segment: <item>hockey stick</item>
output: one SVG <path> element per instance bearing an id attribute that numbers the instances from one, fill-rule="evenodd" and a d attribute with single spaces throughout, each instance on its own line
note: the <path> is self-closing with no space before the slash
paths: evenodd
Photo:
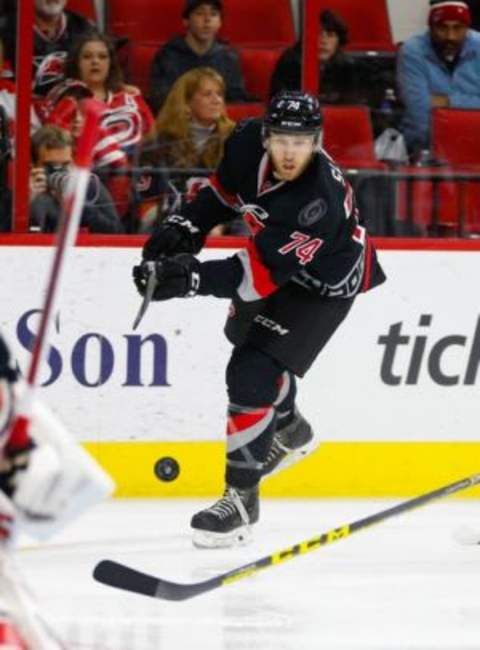
<path id="1" fill-rule="evenodd" d="M 26 445 L 29 439 L 28 433 L 39 369 L 45 354 L 63 277 L 63 270 L 68 251 L 72 248 L 78 229 L 84 205 L 92 160 L 93 149 L 96 141 L 99 118 L 99 110 L 94 100 L 84 100 L 83 105 L 85 109 L 85 123 L 81 134 L 77 142 L 73 172 L 70 177 L 63 202 L 63 212 L 57 237 L 57 242 L 45 296 L 38 333 L 34 341 L 30 363 L 26 379 L 26 386 L 23 394 L 16 405 L 15 414 L 7 440 L 11 439 L 17 447 Z"/>
<path id="2" fill-rule="evenodd" d="M 136 317 L 132 326 L 133 330 L 136 330 L 148 308 L 153 296 L 156 287 L 158 283 L 156 276 L 155 269 L 155 262 L 145 262 L 149 271 L 149 276 L 144 297 Z"/>
<path id="3" fill-rule="evenodd" d="M 42 312 L 39 330 L 34 342 L 23 394 L 18 400 L 6 439 L 17 447 L 27 445 L 30 440 L 29 430 L 38 378 L 38 372 L 45 354 L 63 276 L 62 271 L 69 250 L 72 246 L 77 233 L 84 204 L 92 159 L 92 151 L 96 140 L 99 115 L 95 102 L 91 101 L 85 102 L 85 124 L 77 145 L 74 166 L 64 197 L 62 215 Z M 13 565 L 9 552 L 5 551 L 0 558 L 1 580 L 2 589 L 8 592 L 8 601 L 15 611 L 15 622 L 30 647 L 45 650 L 62 650 L 67 648 L 41 616 L 36 605 L 20 575 Z M 7 512 L 11 501 L 0 492 L 0 497 L 6 502 Z"/>
<path id="4" fill-rule="evenodd" d="M 202 582 L 186 584 L 171 582 L 135 570 L 123 564 L 109 560 L 103 560 L 96 565 L 93 574 L 94 579 L 104 584 L 124 590 L 160 599 L 175 601 L 185 600 L 248 577 L 258 572 L 345 538 L 361 530 L 436 500 L 474 486 L 480 483 L 480 473 L 424 494 L 387 509 L 345 525 L 330 530 L 324 533 L 274 553 Z"/>

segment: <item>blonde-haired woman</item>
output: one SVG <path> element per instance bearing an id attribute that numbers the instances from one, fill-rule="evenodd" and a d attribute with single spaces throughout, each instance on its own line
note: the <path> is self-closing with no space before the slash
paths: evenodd
<path id="1" fill-rule="evenodd" d="M 213 68 L 199 67 L 187 72 L 177 79 L 170 91 L 155 121 L 155 125 L 144 141 L 144 150 L 143 163 L 157 167 L 167 167 L 175 169 L 215 169 L 223 156 L 224 142 L 236 124 L 227 115 L 225 100 L 225 84 L 223 79 Z M 142 229 L 156 217 L 161 216 L 166 185 L 165 178 L 154 174 L 148 183 L 144 177 L 140 184 Z M 205 178 L 194 177 L 189 179 L 184 175 L 177 174 L 173 171 L 169 179 L 189 198 L 192 188 L 199 189 Z M 142 187 L 148 188 L 143 192 Z"/>

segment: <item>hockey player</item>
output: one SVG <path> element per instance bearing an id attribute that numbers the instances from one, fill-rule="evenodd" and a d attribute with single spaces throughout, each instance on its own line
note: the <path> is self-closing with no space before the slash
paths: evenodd
<path id="1" fill-rule="evenodd" d="M 113 483 L 88 455 L 70 436 L 63 426 L 46 407 L 36 402 L 29 432 L 17 430 L 11 427 L 16 402 L 22 390 L 22 381 L 5 341 L 0 334 L 0 640 L 5 624 L 4 617 L 7 613 L 8 622 L 21 638 L 15 648 L 31 650 L 59 650 L 64 647 L 38 615 L 36 607 L 15 566 L 14 551 L 16 532 L 23 531 L 40 539 L 46 539 L 83 511 L 109 494 L 113 488 Z"/>
<path id="2" fill-rule="evenodd" d="M 360 222 L 352 189 L 334 162 L 320 147 L 322 119 L 318 102 L 312 95 L 287 90 L 273 98 L 263 121 L 251 120 L 241 122 L 226 142 L 223 160 L 205 188 L 177 214 L 162 223 L 143 247 L 143 263 L 133 268 L 134 281 L 141 295 L 154 286 L 153 300 L 200 295 L 232 299 L 225 332 L 234 347 L 226 372 L 229 403 L 228 407 L 225 493 L 214 505 L 192 516 L 193 544 L 206 547 L 227 546 L 246 541 L 250 535 L 250 526 L 259 519 L 258 485 L 262 477 L 302 457 L 317 444 L 311 427 L 295 407 L 295 377 L 302 377 L 349 312 L 357 295 L 383 282 L 385 278 L 368 235 Z M 203 246 L 207 233 L 216 225 L 236 218 L 241 213 L 252 233 L 245 248 L 227 259 L 200 262 L 194 256 Z"/>

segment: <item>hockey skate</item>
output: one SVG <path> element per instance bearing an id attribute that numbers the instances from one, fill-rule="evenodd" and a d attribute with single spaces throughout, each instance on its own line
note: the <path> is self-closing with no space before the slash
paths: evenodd
<path id="1" fill-rule="evenodd" d="M 314 451 L 318 446 L 320 441 L 315 435 L 311 426 L 296 408 L 293 421 L 283 428 L 276 431 L 267 457 L 263 466 L 263 476 L 274 474 L 301 460 Z"/>
<path id="2" fill-rule="evenodd" d="M 243 545 L 249 542 L 252 536 L 251 525 L 257 522 L 259 517 L 258 485 L 248 489 L 241 489 L 227 486 L 223 497 L 212 506 L 195 514 L 190 522 L 193 529 L 193 544 L 200 548 L 224 548 Z"/>

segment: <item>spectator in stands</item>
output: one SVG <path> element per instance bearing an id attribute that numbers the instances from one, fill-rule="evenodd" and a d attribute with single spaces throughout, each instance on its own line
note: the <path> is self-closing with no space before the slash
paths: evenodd
<path id="1" fill-rule="evenodd" d="M 91 30 L 93 26 L 87 19 L 65 8 L 68 0 L 35 0 L 34 9 L 34 90 L 37 95 L 43 96 L 57 83 L 63 78 L 63 68 L 67 53 L 73 41 L 79 36 Z M 16 47 L 16 26 L 12 15 L 4 31 L 7 58 L 14 64 Z"/>
<path id="2" fill-rule="evenodd" d="M 320 93 L 319 98 L 322 103 L 333 104 L 367 103 L 368 99 L 362 76 L 351 58 L 344 53 L 343 49 L 348 41 L 348 28 L 341 18 L 329 10 L 322 10 L 320 17 L 320 28 L 318 38 L 318 55 L 320 82 Z M 296 44 L 285 50 L 277 63 L 271 79 L 270 94 L 272 96 L 283 90 L 301 90 L 302 56 L 302 43 L 300 39 Z"/>
<path id="3" fill-rule="evenodd" d="M 124 84 L 113 42 L 106 36 L 95 32 L 91 32 L 78 38 L 69 52 L 65 67 L 67 91 L 62 93 L 62 86 L 53 89 L 48 98 L 50 105 L 47 110 L 47 122 L 56 124 L 77 134 L 81 121 L 81 114 L 78 103 L 78 95 L 85 96 L 81 91 L 82 86 L 86 94 L 92 96 L 103 104 L 105 110 L 101 119 L 102 137 L 95 149 L 94 164 L 103 170 L 105 177 L 112 168 L 124 167 L 135 161 L 139 145 L 143 138 L 152 128 L 154 121 L 153 115 L 138 89 Z M 127 220 L 127 214 L 130 203 L 130 180 L 125 176 L 114 174 L 105 181 L 114 198 L 118 210 L 123 219 Z M 70 83 L 71 91 L 67 90 Z"/>
<path id="4" fill-rule="evenodd" d="M 9 129 L 9 120 L 5 110 L 0 104 L 0 232 L 11 231 L 11 225 L 12 195 L 9 185 L 9 165 L 11 157 L 11 149 Z"/>
<path id="5" fill-rule="evenodd" d="M 61 213 L 62 196 L 65 190 L 73 160 L 73 138 L 68 132 L 54 125 L 49 125 L 40 128 L 32 137 L 32 168 L 30 174 L 30 227 L 45 232 L 52 232 L 56 230 Z M 110 195 L 96 174 L 91 174 L 87 192 L 86 204 L 82 214 L 81 227 L 86 228 L 93 233 L 117 233 L 122 231 L 122 226 Z"/>
<path id="6" fill-rule="evenodd" d="M 8 121 L 8 130 L 11 138 L 13 138 L 15 125 L 16 91 L 16 85 L 11 76 L 11 71 L 9 67 L 5 62 L 4 55 L 4 47 L 2 39 L 0 37 L 0 105 Z M 36 130 L 40 125 L 38 117 L 33 106 L 31 107 L 31 126 L 32 130 Z"/>
<path id="7" fill-rule="evenodd" d="M 0 36 L 0 106 L 3 110 L 3 115 L 8 121 L 8 130 L 11 137 L 13 137 L 15 118 L 15 97 L 16 93 L 14 81 L 8 76 L 4 76 L 4 47 L 2 38 Z"/>
<path id="8" fill-rule="evenodd" d="M 156 167 L 169 167 L 179 169 L 199 168 L 209 170 L 217 167 L 223 155 L 224 142 L 235 126 L 227 115 L 225 103 L 225 82 L 221 75 L 212 68 L 200 67 L 186 72 L 176 80 L 157 118 L 153 129 L 146 139 L 143 160 L 144 164 Z M 143 177 L 140 184 L 144 189 L 142 193 L 141 220 L 142 228 L 146 229 L 155 219 L 161 217 L 166 186 L 165 178 L 158 175 L 151 176 L 147 183 Z M 176 177 L 174 173 L 171 179 L 180 192 L 187 195 L 187 199 L 193 198 L 193 193 L 206 183 L 206 177 L 194 177 L 187 180 L 185 175 Z"/>
<path id="9" fill-rule="evenodd" d="M 16 10 L 17 0 L 0 0 L 0 33 L 3 33 L 7 25 L 15 23 Z"/>
<path id="10" fill-rule="evenodd" d="M 176 36 L 159 49 L 153 60 L 151 76 L 151 86 L 152 90 L 150 102 L 155 112 L 160 108 L 175 80 L 182 74 L 195 67 L 211 67 L 221 74 L 226 83 L 226 99 L 233 102 L 244 101 L 247 97 L 241 72 L 237 53 L 233 49 L 218 41 L 217 36 L 222 24 L 223 0 L 187 0 L 183 13 L 183 20 L 186 31 L 185 36 Z"/>
<path id="11" fill-rule="evenodd" d="M 416 159 L 420 151 L 428 149 L 430 145 L 430 110 L 435 107 L 480 108 L 480 34 L 470 29 L 471 18 L 468 5 L 460 0 L 434 0 L 430 2 L 429 29 L 422 34 L 413 36 L 404 43 L 400 51 L 398 65 L 398 84 L 405 107 L 405 112 L 402 127 L 410 154 Z"/>

